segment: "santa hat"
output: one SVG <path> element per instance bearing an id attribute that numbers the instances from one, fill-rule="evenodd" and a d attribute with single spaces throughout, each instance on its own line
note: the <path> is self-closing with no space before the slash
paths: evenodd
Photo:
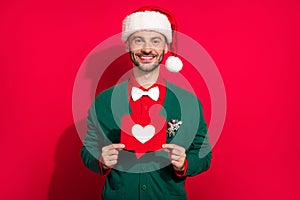
<path id="1" fill-rule="evenodd" d="M 157 7 L 150 6 L 146 6 L 139 9 L 134 12 L 126 17 L 123 21 L 122 34 L 122 41 L 125 43 L 130 35 L 137 31 L 144 30 L 150 30 L 158 32 L 162 34 L 167 38 L 167 42 L 170 46 L 172 56 L 169 56 L 166 61 L 165 66 L 169 71 L 174 72 L 178 72 L 182 69 L 183 65 L 182 61 L 177 56 L 177 37 L 176 33 L 177 29 L 175 18 L 171 13 L 161 8 Z"/>

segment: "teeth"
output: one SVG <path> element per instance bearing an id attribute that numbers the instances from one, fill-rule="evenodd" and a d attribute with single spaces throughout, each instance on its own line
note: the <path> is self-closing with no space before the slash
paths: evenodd
<path id="1" fill-rule="evenodd" d="M 150 56 L 141 56 L 141 59 L 147 60 L 151 60 L 153 57 L 154 56 L 148 57 Z"/>

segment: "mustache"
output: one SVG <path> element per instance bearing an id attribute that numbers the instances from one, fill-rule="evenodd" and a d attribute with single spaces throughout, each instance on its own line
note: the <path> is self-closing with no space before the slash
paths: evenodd
<path id="1" fill-rule="evenodd" d="M 140 56 L 157 56 L 157 54 L 151 52 L 149 53 L 136 53 L 133 55 Z"/>

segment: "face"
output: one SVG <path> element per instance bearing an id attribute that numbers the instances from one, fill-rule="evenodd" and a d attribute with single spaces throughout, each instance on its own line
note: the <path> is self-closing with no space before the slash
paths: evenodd
<path id="1" fill-rule="evenodd" d="M 165 53 L 167 53 L 167 45 L 165 37 L 161 34 L 157 32 L 153 31 L 140 31 L 136 32 L 130 36 L 127 42 L 127 47 L 129 50 L 131 59 L 135 66 L 139 68 L 142 71 L 146 72 L 150 72 L 154 70 L 159 66 L 163 59 Z"/>

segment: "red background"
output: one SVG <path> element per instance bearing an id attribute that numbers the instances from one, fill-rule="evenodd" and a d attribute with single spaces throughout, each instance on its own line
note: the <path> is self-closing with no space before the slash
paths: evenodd
<path id="1" fill-rule="evenodd" d="M 173 12 L 178 20 L 179 31 L 189 35 L 201 44 L 209 53 L 217 65 L 224 80 L 227 97 L 227 114 L 224 129 L 213 151 L 213 161 L 209 171 L 201 175 L 188 179 L 186 186 L 190 199 L 228 199 L 232 200 L 249 199 L 300 199 L 297 183 L 300 179 L 299 130 L 297 113 L 300 113 L 298 80 L 300 63 L 299 58 L 299 4 L 297 0 L 273 1 L 269 0 L 233 1 L 183 1 L 165 0 L 160 2 L 128 0 L 118 2 L 89 0 L 84 3 L 77 1 L 15 1 L 5 0 L 0 2 L 0 60 L 1 100 L 1 166 L 0 170 L 1 184 L 0 199 L 24 199 L 29 200 L 56 199 L 98 199 L 103 180 L 99 176 L 88 170 L 82 165 L 79 155 L 81 144 L 75 129 L 72 114 L 72 90 L 77 71 L 88 53 L 103 40 L 121 31 L 121 20 L 130 12 L 143 5 L 158 5 Z M 204 99 L 205 114 L 209 116 L 209 101 Z"/>

